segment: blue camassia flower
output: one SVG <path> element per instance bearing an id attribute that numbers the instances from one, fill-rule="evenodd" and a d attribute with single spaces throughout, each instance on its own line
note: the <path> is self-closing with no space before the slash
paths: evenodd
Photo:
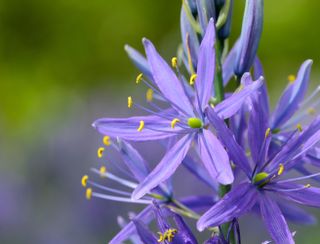
<path id="1" fill-rule="evenodd" d="M 209 128 L 208 120 L 204 112 L 208 104 L 212 94 L 215 69 L 215 26 L 212 18 L 208 24 L 206 33 L 200 46 L 197 69 L 197 73 L 191 76 L 190 83 L 194 85 L 194 91 L 187 87 L 177 68 L 178 77 L 165 61 L 160 56 L 151 42 L 147 38 L 143 40 L 148 62 L 146 65 L 142 60 L 143 67 L 150 71 L 147 75 L 151 77 L 151 83 L 147 82 L 140 76 L 137 81 L 143 80 L 151 88 L 154 95 L 158 97 L 169 105 L 170 109 L 163 109 L 149 100 L 155 111 L 134 103 L 130 96 L 128 100 L 128 107 L 135 106 L 144 110 L 152 115 L 145 116 L 126 118 L 106 118 L 95 121 L 93 125 L 100 133 L 113 137 L 119 137 L 126 140 L 141 141 L 158 140 L 171 137 L 182 136 L 165 155 L 156 167 L 138 186 L 132 194 L 132 199 L 139 199 L 155 187 L 169 178 L 175 171 L 186 156 L 194 140 L 197 147 L 196 150 L 199 154 L 206 169 L 212 178 L 222 184 L 229 184 L 233 182 L 233 175 L 227 153 L 219 141 Z M 215 105 L 214 110 L 220 118 L 227 119 L 237 112 L 245 101 L 264 83 L 260 79 L 252 84 L 243 87 L 222 102 Z M 171 63 L 176 67 L 176 59 Z M 249 75 L 245 74 L 243 79 L 247 79 Z"/>
<path id="2" fill-rule="evenodd" d="M 168 208 L 177 209 L 184 213 L 193 218 L 199 218 L 198 212 L 202 212 L 208 209 L 214 203 L 217 198 L 217 193 L 211 196 L 203 195 L 199 196 L 193 195 L 179 199 L 175 199 L 173 195 L 172 188 L 170 180 L 163 183 L 158 187 L 154 188 L 148 195 L 138 200 L 131 199 L 131 191 L 137 187 L 137 182 L 141 182 L 146 178 L 150 171 L 148 164 L 136 149 L 128 142 L 118 139 L 114 141 L 106 135 L 103 140 L 105 146 L 98 149 L 98 157 L 104 159 L 112 152 L 104 153 L 110 147 L 114 149 L 120 157 L 123 165 L 118 162 L 113 165 L 125 176 L 120 177 L 108 171 L 104 165 L 100 169 L 92 168 L 92 172 L 98 175 L 102 180 L 107 179 L 116 182 L 121 186 L 130 190 L 121 190 L 106 186 L 91 179 L 88 175 L 84 175 L 81 182 L 86 189 L 86 199 L 97 198 L 118 202 L 147 205 L 144 209 L 134 217 L 135 221 L 126 222 L 120 218 L 118 219 L 123 229 L 108 243 L 113 244 L 117 244 L 129 239 L 133 241 L 137 238 L 137 234 L 140 230 L 138 227 L 142 225 L 147 225 L 155 219 L 153 212 L 155 202 L 159 206 L 165 206 Z M 194 169 L 193 173 L 201 179 L 207 176 L 204 172 L 199 169 Z M 108 160 L 112 164 L 115 160 Z M 181 208 L 182 205 L 187 211 Z M 202 181 L 209 185 L 205 180 Z M 180 231 L 180 234 L 184 232 Z M 212 187 L 214 191 L 214 186 Z"/>
<path id="3" fill-rule="evenodd" d="M 277 198 L 283 198 L 289 201 L 307 206 L 320 207 L 320 189 L 309 185 L 302 185 L 295 182 L 318 176 L 320 173 L 294 178 L 284 180 L 280 178 L 292 168 L 301 162 L 301 158 L 320 141 L 320 117 L 318 117 L 307 127 L 303 131 L 297 129 L 291 133 L 278 149 L 272 155 L 268 153 L 272 136 L 272 132 L 270 128 L 266 128 L 264 121 L 261 117 L 263 113 L 263 109 L 258 99 L 252 99 L 252 111 L 250 116 L 252 117 L 249 127 L 253 130 L 250 139 L 254 145 L 261 145 L 257 150 L 257 156 L 252 165 L 247 157 L 244 149 L 237 143 L 233 134 L 226 126 L 213 109 L 208 108 L 207 113 L 208 118 L 216 130 L 217 134 L 227 149 L 231 160 L 245 173 L 247 179 L 235 186 L 216 204 L 201 217 L 197 224 L 198 229 L 202 231 L 207 227 L 212 226 L 217 226 L 243 215 L 254 208 L 255 206 L 259 206 L 262 218 L 271 236 L 276 243 L 294 243 L 294 241 L 285 219 L 284 214 L 280 208 L 281 200 Z M 293 210 L 293 216 L 296 218 L 308 218 L 301 209 Z M 259 135 L 262 129 L 265 133 L 261 143 L 261 138 L 253 135 Z"/>

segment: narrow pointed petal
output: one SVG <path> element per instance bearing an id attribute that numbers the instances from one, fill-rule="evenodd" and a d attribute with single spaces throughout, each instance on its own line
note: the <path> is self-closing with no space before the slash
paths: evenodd
<path id="1" fill-rule="evenodd" d="M 262 86 L 263 82 L 263 78 L 261 77 L 260 79 L 254 82 L 251 83 L 253 84 L 246 85 L 239 91 L 234 93 L 231 96 L 224 100 L 220 103 L 214 108 L 216 112 L 221 118 L 225 119 L 229 118 L 239 111 L 243 104 L 246 100 L 248 98 L 252 95 L 256 93 L 258 89 Z M 242 79 L 247 79 L 251 78 L 249 73 L 245 74 Z"/>
<path id="2" fill-rule="evenodd" d="M 267 88 L 267 84 L 266 79 L 263 84 L 259 90 L 260 95 L 259 93 L 258 99 L 266 114 L 269 115 L 270 111 L 269 106 L 269 98 Z M 256 57 L 254 63 L 254 79 L 256 80 L 260 78 L 261 77 L 265 77 L 262 65 L 258 57 Z"/>
<path id="3" fill-rule="evenodd" d="M 108 243 L 111 244 L 115 244 L 122 243 L 126 240 L 132 235 L 136 233 L 136 229 L 134 223 L 131 221 Z M 149 205 L 136 216 L 135 218 L 141 221 L 146 224 L 150 223 L 154 218 L 153 211 L 152 213 L 153 206 L 151 205 Z"/>
<path id="4" fill-rule="evenodd" d="M 182 84 L 173 71 L 163 58 L 159 54 L 153 45 L 150 41 L 144 38 L 143 41 L 149 65 L 151 69 L 154 81 L 162 93 L 167 99 L 189 115 L 193 116 L 193 109 L 185 92 Z"/>
<path id="5" fill-rule="evenodd" d="M 178 244 L 184 243 L 187 244 L 198 244 L 198 243 L 195 237 L 188 226 L 185 222 L 182 217 L 176 214 L 173 214 L 173 219 L 176 224 L 177 230 L 178 228 L 178 232 L 175 236 L 173 240 L 173 244 L 175 243 Z"/>
<path id="6" fill-rule="evenodd" d="M 251 210 L 256 202 L 258 192 L 252 184 L 248 183 L 243 183 L 236 186 L 228 193 L 199 219 L 197 223 L 197 229 L 202 232 L 206 228 L 212 226 L 217 226 L 227 222 L 244 214 Z"/>
<path id="7" fill-rule="evenodd" d="M 179 127 L 177 127 L 173 130 L 170 126 L 170 121 L 169 121 L 157 116 L 135 116 L 137 117 L 121 118 L 104 118 L 96 120 L 93 124 L 93 126 L 99 133 L 113 137 L 118 137 L 122 139 L 136 141 L 145 141 L 162 139 L 177 135 L 174 133 L 176 132 L 178 133 L 184 131 Z M 140 121 L 144 121 L 144 128 L 140 131 L 138 131 Z"/>
<path id="8" fill-rule="evenodd" d="M 137 232 L 142 242 L 142 243 L 147 244 L 158 244 L 158 242 L 156 238 L 151 231 L 149 231 L 145 225 L 138 220 L 133 220 L 133 222 L 135 226 Z"/>
<path id="9" fill-rule="evenodd" d="M 249 178 L 251 177 L 252 171 L 248 160 L 243 149 L 241 147 L 236 141 L 234 136 L 224 122 L 216 113 L 211 107 L 206 108 L 206 113 L 209 121 L 215 129 L 220 140 L 223 143 L 227 150 L 230 158 L 238 167 L 240 167 Z"/>
<path id="10" fill-rule="evenodd" d="M 286 190 L 293 189 L 301 188 L 301 190 L 295 191 L 279 191 L 279 194 L 287 199 L 306 206 L 316 207 L 319 208 L 320 206 L 320 189 L 316 187 L 311 187 L 307 188 L 306 186 L 303 190 L 303 187 L 305 186 L 293 183 L 277 183 L 274 190 L 275 190 L 276 192 L 277 188 Z"/>
<path id="11" fill-rule="evenodd" d="M 149 167 L 148 169 L 147 164 L 140 154 L 133 146 L 126 142 L 122 140 L 118 141 L 120 156 L 122 157 L 123 161 L 134 176 L 138 182 L 140 182 L 147 176 L 149 172 Z"/>
<path id="12" fill-rule="evenodd" d="M 293 222 L 297 224 L 305 224 L 309 225 L 317 223 L 316 222 L 316 218 L 312 215 L 307 212 L 303 209 L 297 206 L 295 206 L 286 202 L 280 201 L 277 202 L 277 203 L 281 210 L 286 220 Z"/>
<path id="13" fill-rule="evenodd" d="M 129 45 L 125 45 L 125 50 L 127 53 L 129 57 L 134 64 L 148 79 L 152 80 L 152 75 L 146 58 L 139 52 L 130 46 Z"/>
<path id="14" fill-rule="evenodd" d="M 204 112 L 204 109 L 208 104 L 210 98 L 212 94 L 212 88 L 214 79 L 215 67 L 215 25 L 213 19 L 211 18 L 208 24 L 205 35 L 201 43 L 199 53 L 197 69 L 197 78 L 195 82 L 195 86 L 197 94 L 197 98 L 200 100 L 199 103 L 201 107 L 199 110 Z"/>
<path id="15" fill-rule="evenodd" d="M 223 83 L 225 87 L 229 82 L 230 80 L 234 75 L 234 67 L 235 59 L 237 54 L 238 44 L 239 46 L 239 41 L 237 41 L 232 48 L 223 63 L 222 71 L 223 75 Z"/>
<path id="16" fill-rule="evenodd" d="M 306 92 L 308 87 L 311 69 L 313 61 L 311 60 L 306 60 L 301 66 L 298 73 L 295 81 L 291 84 L 289 84 L 283 93 L 279 101 L 273 114 L 271 125 L 272 129 L 276 129 L 281 127 L 285 122 L 287 122 L 296 111 L 299 107 L 300 104 L 304 98 Z"/>
<path id="17" fill-rule="evenodd" d="M 267 228 L 269 233 L 276 244 L 284 244 L 282 243 L 290 244 L 294 244 L 294 241 L 291 233 L 284 217 L 276 202 L 275 202 L 264 194 L 260 194 L 260 209 L 262 218 Z"/>
<path id="18" fill-rule="evenodd" d="M 216 11 L 214 1 L 201 0 L 197 0 L 196 2 L 197 6 L 197 11 L 200 25 L 203 32 L 204 34 L 207 27 L 208 23 L 211 18 L 215 19 L 215 15 Z"/>
<path id="19" fill-rule="evenodd" d="M 193 67 L 196 70 L 198 59 L 199 46 L 200 46 L 197 34 L 191 25 L 185 11 L 184 7 L 182 7 L 181 10 L 180 24 L 181 30 L 181 36 L 185 55 L 187 56 L 188 50 L 187 36 L 189 36 L 189 40 L 190 54 Z"/>
<path id="20" fill-rule="evenodd" d="M 144 181 L 139 184 L 132 194 L 132 198 L 136 200 L 139 199 L 151 190 L 170 177 L 181 163 L 188 151 L 192 141 L 194 135 L 186 135 L 175 144 L 170 151 L 168 151 L 160 162 L 155 168 L 144 180 Z"/>
<path id="21" fill-rule="evenodd" d="M 249 71 L 252 65 L 257 52 L 258 47 L 262 32 L 263 20 L 263 4 L 264 6 L 263 0 L 257 0 L 253 1 L 251 0 L 246 0 L 246 4 L 245 11 L 243 18 L 242 28 L 240 37 L 239 42 L 239 48 L 237 54 L 235 65 L 235 74 L 239 76 Z"/>
<path id="22" fill-rule="evenodd" d="M 198 143 L 199 145 L 199 150 L 202 161 L 204 165 L 212 179 L 217 180 L 219 183 L 227 185 L 232 183 L 234 179 L 232 170 L 230 164 L 228 155 L 224 148 L 218 139 L 214 136 L 212 132 L 208 130 L 203 130 L 203 132 L 199 134 L 199 139 Z"/>
<path id="23" fill-rule="evenodd" d="M 215 204 L 214 198 L 217 196 L 191 196 L 185 197 L 181 199 L 181 203 L 182 203 L 186 206 L 194 211 L 199 212 L 199 211 L 208 210 L 211 206 Z"/>

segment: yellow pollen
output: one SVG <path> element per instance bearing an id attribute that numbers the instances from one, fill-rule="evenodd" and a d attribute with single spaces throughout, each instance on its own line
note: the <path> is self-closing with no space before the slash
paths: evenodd
<path id="1" fill-rule="evenodd" d="M 269 135 L 271 130 L 272 129 L 268 128 L 265 133 L 265 137 L 266 139 Z"/>
<path id="2" fill-rule="evenodd" d="M 178 64 L 177 57 L 173 57 L 171 60 L 171 64 L 173 68 L 177 68 L 177 62 Z"/>
<path id="3" fill-rule="evenodd" d="M 149 103 L 150 102 L 153 100 L 153 90 L 150 88 L 149 88 L 146 93 L 146 99 Z"/>
<path id="4" fill-rule="evenodd" d="M 295 75 L 292 75 L 292 74 L 288 76 L 288 80 L 290 84 L 293 84 L 296 79 Z"/>
<path id="5" fill-rule="evenodd" d="M 310 188 L 311 186 L 311 184 L 307 184 L 306 183 L 305 188 Z"/>
<path id="6" fill-rule="evenodd" d="M 128 99 L 128 108 L 131 108 L 133 104 L 133 101 L 131 96 L 129 96 Z"/>
<path id="7" fill-rule="evenodd" d="M 91 199 L 92 195 L 92 189 L 91 188 L 87 188 L 86 191 L 86 199 L 89 200 Z"/>
<path id="8" fill-rule="evenodd" d="M 277 172 L 278 176 L 279 176 L 283 174 L 284 170 L 284 166 L 285 165 L 281 164 L 279 166 L 278 174 Z"/>
<path id="9" fill-rule="evenodd" d="M 104 175 L 107 171 L 106 167 L 105 166 L 101 166 L 99 170 L 100 176 L 101 177 L 105 177 L 105 175 Z"/>
<path id="10" fill-rule="evenodd" d="M 189 81 L 190 85 L 194 85 L 194 83 L 197 77 L 197 74 L 192 74 Z"/>
<path id="11" fill-rule="evenodd" d="M 303 128 L 302 130 L 302 126 L 299 122 L 299 124 L 296 125 L 298 126 L 296 126 L 300 133 L 301 131 L 302 133 Z"/>
<path id="12" fill-rule="evenodd" d="M 87 185 L 88 177 L 89 179 L 88 175 L 84 175 L 81 180 L 81 183 L 83 187 L 86 187 Z"/>
<path id="13" fill-rule="evenodd" d="M 144 126 L 144 121 L 142 120 L 141 119 L 140 124 L 137 130 L 139 132 L 141 132 L 143 130 Z"/>
<path id="14" fill-rule="evenodd" d="M 308 108 L 307 112 L 309 113 L 307 114 L 313 115 L 317 112 L 316 111 L 314 108 L 310 107 L 311 108 Z"/>
<path id="15" fill-rule="evenodd" d="M 140 73 L 136 78 L 136 84 L 139 84 L 143 77 L 143 73 Z"/>
<path id="16" fill-rule="evenodd" d="M 176 118 L 172 120 L 171 123 L 171 128 L 173 129 L 178 122 L 180 122 L 180 120 Z"/>
<path id="17" fill-rule="evenodd" d="M 171 242 L 172 242 L 172 241 L 174 237 L 177 232 L 177 230 L 175 229 L 169 229 L 163 233 L 159 232 L 156 233 L 159 235 L 159 239 L 156 241 L 160 242 L 158 243 L 166 241 Z"/>
<path id="18" fill-rule="evenodd" d="M 103 141 L 104 145 L 109 146 L 111 145 L 111 141 L 109 136 L 104 136 Z"/>
<path id="19" fill-rule="evenodd" d="M 104 150 L 106 149 L 102 147 L 100 147 L 99 149 L 98 147 L 97 154 L 98 158 L 102 158 Z"/>

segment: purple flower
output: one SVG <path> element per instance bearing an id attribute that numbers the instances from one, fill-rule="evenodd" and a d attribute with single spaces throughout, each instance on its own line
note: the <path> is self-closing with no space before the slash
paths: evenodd
<path id="1" fill-rule="evenodd" d="M 238 168 L 239 167 L 245 174 L 248 179 L 237 185 L 209 210 L 201 217 L 197 224 L 198 229 L 202 230 L 207 227 L 212 226 L 217 226 L 243 215 L 252 209 L 255 205 L 259 206 L 261 216 L 271 236 L 276 243 L 294 243 L 292 236 L 282 212 L 277 201 L 281 201 L 280 198 L 307 206 L 320 207 L 320 189 L 306 185 L 301 185 L 293 182 L 314 177 L 320 174 L 318 174 L 283 180 L 279 179 L 293 167 L 300 162 L 299 160 L 309 149 L 313 148 L 320 138 L 320 117 L 318 117 L 306 128 L 301 133 L 297 128 L 273 155 L 268 155 L 268 151 L 271 139 L 271 131 L 269 128 L 264 131 L 263 143 L 259 136 L 253 136 L 249 139 L 253 141 L 251 145 L 261 145 L 257 149 L 258 153 L 253 165 L 247 157 L 243 149 L 236 141 L 232 133 L 218 116 L 213 109 L 208 108 L 207 112 L 209 120 L 214 126 L 220 139 L 227 148 L 230 158 Z M 261 104 L 257 103 L 257 100 L 253 99 L 253 107 L 251 115 L 256 126 L 251 126 L 253 134 L 265 128 L 264 120 L 260 117 Z"/>
<path id="2" fill-rule="evenodd" d="M 177 77 L 173 71 L 158 53 L 150 41 L 146 39 L 143 40 L 147 56 L 149 66 L 152 74 L 153 82 L 151 86 L 155 94 L 170 105 L 171 109 L 154 111 L 148 109 L 144 109 L 153 115 L 118 119 L 108 118 L 96 120 L 93 125 L 100 133 L 114 137 L 119 137 L 127 140 L 140 141 L 157 140 L 177 136 L 182 136 L 166 154 L 156 167 L 138 186 L 133 193 L 133 199 L 138 199 L 163 182 L 172 175 L 183 160 L 188 152 L 192 142 L 196 141 L 197 150 L 207 171 L 212 178 L 223 184 L 230 184 L 233 180 L 233 176 L 229 161 L 227 154 L 219 141 L 211 131 L 207 128 L 208 122 L 204 110 L 207 107 L 212 94 L 215 65 L 215 52 L 214 48 L 215 32 L 214 23 L 212 19 L 209 23 L 205 36 L 201 44 L 199 52 L 197 75 L 192 77 L 191 81 L 194 82 L 195 91 L 191 97 L 186 91 L 185 84 Z M 221 118 L 225 119 L 230 117 L 239 110 L 244 101 L 262 85 L 262 81 L 258 81 L 254 83 L 244 87 L 238 92 L 234 94 L 216 106 L 215 110 Z M 130 99 L 128 105 L 143 108 L 141 105 L 136 104 Z M 152 107 L 159 108 L 156 104 Z M 247 74 L 243 79 L 247 79 Z"/>
<path id="3" fill-rule="evenodd" d="M 248 72 L 253 64 L 257 51 L 260 39 L 262 33 L 263 19 L 263 0 L 246 0 L 246 4 L 244 16 L 243 18 L 242 29 L 237 50 L 237 54 L 234 66 L 234 71 L 236 75 L 241 77 L 243 73 Z"/>

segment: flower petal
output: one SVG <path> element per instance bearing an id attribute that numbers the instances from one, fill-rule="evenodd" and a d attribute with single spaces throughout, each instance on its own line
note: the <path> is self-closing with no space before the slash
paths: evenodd
<path id="1" fill-rule="evenodd" d="M 214 1 L 201 0 L 197 0 L 196 2 L 197 8 L 198 17 L 203 33 L 204 33 L 207 28 L 208 23 L 211 18 L 215 19 L 216 11 Z"/>
<path id="2" fill-rule="evenodd" d="M 162 93 L 164 97 L 165 97 L 180 110 L 185 111 L 188 115 L 193 116 L 193 108 L 184 90 L 182 82 L 179 80 L 173 71 L 165 61 L 159 54 L 153 45 L 149 40 L 144 38 L 143 41 L 149 65 L 151 69 L 155 84 L 156 84 Z"/>
<path id="3" fill-rule="evenodd" d="M 116 244 L 121 243 L 126 240 L 132 235 L 135 234 L 136 230 L 134 223 L 131 221 L 108 243 L 111 244 Z M 135 218 L 141 221 L 146 224 L 147 224 L 150 222 L 154 219 L 153 211 L 153 206 L 151 205 L 149 205 L 136 216 Z"/>
<path id="4" fill-rule="evenodd" d="M 269 115 L 269 98 L 267 88 L 267 83 L 265 80 L 263 84 L 259 90 L 260 93 L 258 97 L 260 103 L 263 108 L 265 113 Z M 254 79 L 259 79 L 260 76 L 265 77 L 262 65 L 258 57 L 256 57 L 254 63 Z"/>
<path id="5" fill-rule="evenodd" d="M 141 221 L 137 220 L 134 219 L 133 222 L 135 226 L 137 232 L 141 240 L 144 244 L 158 244 L 158 242 L 156 238 L 151 231 L 147 229 L 147 228 Z"/>
<path id="6" fill-rule="evenodd" d="M 254 186 L 249 183 L 243 183 L 236 186 L 219 201 L 200 218 L 197 223 L 197 230 L 201 231 L 210 226 L 217 226 L 229 221 L 235 218 L 239 217 L 249 211 L 253 207 L 256 202 L 257 195 L 258 193 Z"/>
<path id="7" fill-rule="evenodd" d="M 307 60 L 301 65 L 296 79 L 293 84 L 289 84 L 283 93 L 277 105 L 272 117 L 271 128 L 274 129 L 280 128 L 285 122 L 287 122 L 296 111 L 298 109 L 301 102 L 304 98 L 304 96 L 307 91 L 311 69 L 311 66 L 313 62 L 312 60 Z"/>
<path id="8" fill-rule="evenodd" d="M 170 177 L 181 163 L 188 151 L 192 141 L 194 135 L 186 135 L 175 144 L 170 151 L 168 151 L 160 162 L 155 168 L 138 186 L 132 193 L 132 199 L 139 199 L 151 190 Z"/>
<path id="9" fill-rule="evenodd" d="M 256 81 L 251 84 L 247 85 L 246 85 L 239 91 L 234 93 L 231 96 L 224 100 L 220 103 L 214 108 L 216 112 L 221 118 L 225 119 L 229 118 L 235 114 L 241 107 L 248 97 L 249 97 L 256 92 L 262 86 L 263 82 L 263 78 L 261 77 Z M 250 79 L 251 81 L 251 77 L 249 73 L 247 73 L 243 75 L 242 79 Z"/>
<path id="10" fill-rule="evenodd" d="M 234 74 L 234 64 L 237 53 L 238 45 L 239 45 L 239 41 L 237 41 L 232 48 L 223 63 L 222 71 L 223 75 L 223 83 L 225 87 L 227 85 Z"/>
<path id="11" fill-rule="evenodd" d="M 220 142 L 213 134 L 211 131 L 205 129 L 203 132 L 198 135 L 199 150 L 202 161 L 209 174 L 213 179 L 218 181 L 219 183 L 227 185 L 232 183 L 234 179 L 232 170 L 230 164 L 228 155 L 224 148 Z"/>
<path id="12" fill-rule="evenodd" d="M 149 79 L 152 80 L 152 76 L 148 62 L 146 58 L 140 53 L 129 45 L 125 45 L 125 50 L 127 53 L 129 57 L 137 68 Z"/>
<path id="13" fill-rule="evenodd" d="M 215 25 L 213 19 L 211 18 L 208 24 L 205 35 L 201 43 L 199 52 L 197 68 L 197 77 L 195 82 L 195 86 L 197 94 L 197 99 L 199 99 L 199 103 L 201 107 L 199 109 L 200 111 L 204 111 L 204 109 L 208 104 L 210 98 L 212 94 L 212 88 L 214 79 L 215 67 Z"/>
<path id="14" fill-rule="evenodd" d="M 104 118 L 96 120 L 93 124 L 93 127 L 102 134 L 107 135 L 113 137 L 119 137 L 122 139 L 136 141 L 142 141 L 155 140 L 167 138 L 178 134 L 174 133 L 176 132 L 178 133 L 183 131 L 180 127 L 176 126 L 174 130 L 170 127 L 170 121 L 157 116 L 135 116 L 137 117 L 121 118 Z M 137 130 L 140 124 L 140 121 L 144 121 L 144 128 L 140 131 Z"/>
<path id="15" fill-rule="evenodd" d="M 290 243 L 294 244 L 294 241 L 285 219 L 278 206 L 274 201 L 262 193 L 259 197 L 260 199 L 260 209 L 262 218 L 272 238 L 275 242 L 277 244 L 284 244 L 282 243 L 290 244 Z"/>
<path id="16" fill-rule="evenodd" d="M 248 160 L 243 149 L 241 147 L 236 141 L 233 134 L 232 133 L 221 118 L 217 115 L 215 111 L 210 107 L 206 108 L 206 113 L 209 121 L 215 129 L 220 140 L 223 143 L 227 150 L 231 160 L 239 167 L 240 167 L 249 178 L 251 177 L 252 171 Z"/>

